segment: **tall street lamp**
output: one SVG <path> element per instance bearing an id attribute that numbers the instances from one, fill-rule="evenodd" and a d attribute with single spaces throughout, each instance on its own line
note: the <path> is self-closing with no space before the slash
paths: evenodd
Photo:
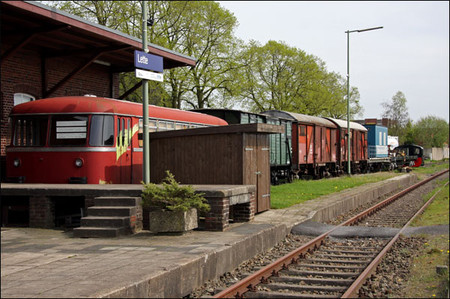
<path id="1" fill-rule="evenodd" d="M 347 151 L 348 155 L 347 154 L 348 164 L 348 174 L 351 175 L 351 142 L 350 121 L 350 83 L 349 78 L 350 80 L 349 69 L 349 37 L 350 33 L 357 32 L 359 33 L 362 32 L 380 29 L 384 28 L 381 25 L 380 27 L 376 27 L 356 30 L 349 30 L 344 32 L 347 34 L 347 141 L 348 147 Z"/>

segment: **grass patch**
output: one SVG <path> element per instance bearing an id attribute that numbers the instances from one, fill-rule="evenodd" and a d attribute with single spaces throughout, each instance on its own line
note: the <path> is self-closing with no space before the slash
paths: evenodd
<path id="1" fill-rule="evenodd" d="M 271 186 L 271 209 L 280 209 L 285 208 L 325 195 L 366 184 L 380 181 L 404 174 L 396 171 L 394 172 L 382 172 L 363 175 L 355 175 L 350 177 L 344 176 L 336 178 L 316 180 L 296 180 L 292 183 L 275 186 Z M 423 167 L 413 168 L 413 172 L 417 174 L 419 180 L 424 178 L 430 174 L 449 168 L 449 160 L 443 162 L 427 161 L 426 163 L 427 167 Z"/>
<path id="2" fill-rule="evenodd" d="M 437 161 L 439 162 L 434 161 L 430 162 L 426 162 L 426 167 L 423 167 L 413 168 L 413 173 L 417 174 L 419 179 L 423 179 L 425 176 L 441 171 L 445 169 L 449 169 L 449 162 L 450 161 L 447 160 L 443 161 Z"/>
<path id="3" fill-rule="evenodd" d="M 414 260 L 410 275 L 406 284 L 405 288 L 403 288 L 399 297 L 408 298 L 447 298 L 449 286 L 449 273 L 439 274 L 436 273 L 436 265 L 444 265 L 449 266 L 449 235 L 442 235 L 440 236 L 424 236 L 425 241 L 419 255 Z"/>
<path id="4" fill-rule="evenodd" d="M 436 270 L 436 266 L 441 265 L 449 267 L 449 244 L 450 240 L 448 235 L 435 236 L 431 235 L 425 235 L 423 246 L 418 255 L 414 260 L 410 275 L 406 284 L 399 297 L 412 298 L 447 298 L 449 289 L 449 273 L 437 274 Z M 442 187 L 449 180 L 445 179 L 437 182 L 442 185 L 423 197 L 425 202 L 438 191 L 442 188 L 432 203 L 430 204 L 422 215 L 413 221 L 412 226 L 423 226 L 443 224 L 449 224 L 449 186 Z"/>
<path id="5" fill-rule="evenodd" d="M 411 224 L 411 226 L 425 226 L 443 224 L 449 224 L 449 185 L 437 188 L 428 194 L 424 197 L 424 201 L 426 201 L 442 188 L 442 190 L 438 193 L 433 201 L 426 209 L 423 214 L 415 219 Z M 442 186 L 448 180 L 443 180 L 439 182 Z"/>
<path id="6" fill-rule="evenodd" d="M 346 176 L 336 178 L 316 180 L 296 180 L 292 183 L 275 186 L 271 186 L 271 209 L 280 209 L 289 207 L 296 204 L 300 203 L 325 195 L 341 191 L 347 189 L 359 186 L 364 184 L 376 182 L 388 179 L 400 174 L 396 172 L 382 172 L 378 173 L 374 173 L 364 175 Z"/>

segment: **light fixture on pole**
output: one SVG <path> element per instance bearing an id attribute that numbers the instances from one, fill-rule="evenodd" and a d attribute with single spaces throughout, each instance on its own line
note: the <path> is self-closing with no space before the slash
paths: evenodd
<path id="1" fill-rule="evenodd" d="M 347 146 L 347 158 L 348 162 L 347 166 L 348 174 L 351 175 L 351 141 L 350 120 L 350 83 L 349 78 L 350 80 L 349 69 L 349 37 L 350 33 L 357 32 L 359 33 L 362 32 L 374 30 L 381 29 L 384 27 L 382 26 L 378 26 L 380 27 L 376 27 L 356 30 L 349 30 L 344 32 L 347 34 Z"/>

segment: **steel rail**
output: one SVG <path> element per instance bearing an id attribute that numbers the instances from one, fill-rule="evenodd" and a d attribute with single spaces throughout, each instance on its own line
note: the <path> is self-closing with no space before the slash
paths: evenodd
<path id="1" fill-rule="evenodd" d="M 339 226 L 343 226 L 352 225 L 359 222 L 367 216 L 371 215 L 385 206 L 391 203 L 401 197 L 417 188 L 426 183 L 449 171 L 450 170 L 446 169 L 431 176 L 405 189 L 396 194 L 377 204 L 369 208 L 355 216 L 351 218 L 339 225 Z"/>
<path id="2" fill-rule="evenodd" d="M 342 298 L 354 298 L 358 296 L 358 292 L 360 288 L 364 283 L 375 271 L 377 267 L 399 237 L 414 219 L 424 211 L 426 207 L 430 204 L 443 188 L 443 187 L 431 197 L 410 219 L 402 228 L 391 240 L 380 252 L 372 261 L 367 267 L 358 277 L 353 283 L 341 297 Z M 444 186 L 448 185 L 449 183 L 448 181 Z"/>
<path id="3" fill-rule="evenodd" d="M 278 270 L 287 269 L 288 265 L 295 262 L 306 254 L 311 252 L 318 248 L 323 242 L 330 232 L 328 231 L 295 250 L 280 258 L 240 281 L 219 293 L 212 298 L 241 298 L 244 293 L 250 290 L 254 290 L 256 285 L 265 281 L 271 276 L 277 276 Z"/>
<path id="4" fill-rule="evenodd" d="M 417 183 L 370 208 L 362 212 L 312 240 L 308 242 L 304 245 L 280 258 L 259 270 L 253 274 L 234 284 L 224 290 L 213 296 L 213 298 L 241 298 L 245 292 L 256 289 L 255 288 L 257 284 L 265 282 L 271 276 L 277 276 L 279 270 L 287 269 L 289 264 L 295 263 L 307 253 L 311 253 L 323 244 L 328 235 L 341 226 L 351 225 L 357 222 L 400 197 L 437 177 L 449 171 L 450 170 L 445 170 Z"/>

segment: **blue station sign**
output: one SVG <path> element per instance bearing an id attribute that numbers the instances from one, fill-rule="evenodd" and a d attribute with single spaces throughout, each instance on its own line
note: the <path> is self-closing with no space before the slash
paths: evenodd
<path id="1" fill-rule="evenodd" d="M 137 51 L 136 49 L 134 53 L 135 61 L 135 67 L 137 68 L 149 70 L 162 73 L 163 71 L 163 57 L 151 54 L 141 51 Z"/>

